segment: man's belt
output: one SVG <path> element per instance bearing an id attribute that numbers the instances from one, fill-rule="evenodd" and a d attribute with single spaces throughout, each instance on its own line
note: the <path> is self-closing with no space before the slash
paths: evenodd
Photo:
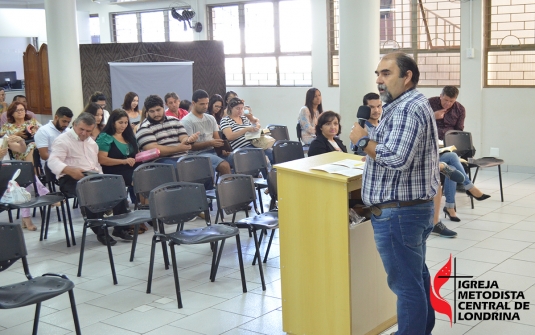
<path id="1" fill-rule="evenodd" d="M 413 206 L 425 203 L 432 201 L 432 199 L 427 199 L 429 200 L 423 200 L 401 201 L 396 201 L 383 203 L 370 206 L 370 209 L 372 213 L 376 216 L 380 216 L 382 213 L 382 209 L 389 208 L 395 208 L 402 207 Z"/>

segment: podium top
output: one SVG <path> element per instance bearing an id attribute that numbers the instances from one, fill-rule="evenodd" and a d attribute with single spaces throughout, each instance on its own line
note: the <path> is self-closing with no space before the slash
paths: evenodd
<path id="1" fill-rule="evenodd" d="M 291 161 L 274 165 L 275 168 L 279 171 L 287 171 L 331 180 L 333 181 L 347 183 L 362 180 L 362 174 L 352 177 L 348 177 L 343 175 L 325 172 L 326 171 L 315 170 L 311 169 L 322 165 L 332 163 L 348 159 L 354 160 L 357 162 L 361 162 L 362 156 L 340 152 L 332 152 L 328 153 Z"/>

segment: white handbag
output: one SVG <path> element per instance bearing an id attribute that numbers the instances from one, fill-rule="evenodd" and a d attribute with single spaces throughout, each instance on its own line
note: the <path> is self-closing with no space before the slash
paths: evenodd
<path id="1" fill-rule="evenodd" d="M 4 194 L 0 200 L 0 202 L 11 204 L 18 204 L 30 201 L 31 199 L 31 194 L 25 189 L 19 186 L 19 185 L 16 181 L 17 177 L 20 175 L 21 171 L 19 168 L 14 174 L 12 178 L 8 183 L 7 189 Z"/>

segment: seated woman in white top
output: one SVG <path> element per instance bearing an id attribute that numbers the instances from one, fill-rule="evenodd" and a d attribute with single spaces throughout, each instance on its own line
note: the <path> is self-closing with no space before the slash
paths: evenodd
<path id="1" fill-rule="evenodd" d="M 316 128 L 316 138 L 311 142 L 308 154 L 309 157 L 334 151 L 345 152 L 347 153 L 347 148 L 337 136 L 341 134 L 340 115 L 332 111 L 326 111 L 319 116 Z"/>
<path id="2" fill-rule="evenodd" d="M 232 98 L 229 102 L 227 108 L 227 113 L 228 115 L 222 118 L 220 124 L 220 128 L 227 140 L 229 140 L 232 150 L 244 147 L 254 147 L 251 143 L 251 139 L 246 139 L 245 134 L 259 131 L 261 129 L 259 120 L 250 113 L 244 114 L 244 101 L 238 98 Z M 273 154 L 272 149 L 265 149 L 264 152 L 271 163 L 273 161 Z M 228 159 L 232 167 L 233 165 L 232 154 Z"/>
<path id="3" fill-rule="evenodd" d="M 319 115 L 323 112 L 321 92 L 317 88 L 312 88 L 307 91 L 306 95 L 305 106 L 302 107 L 299 113 L 298 120 L 301 130 L 301 137 L 303 141 L 306 145 L 310 144 L 316 136 L 316 131 L 315 129 Z"/>

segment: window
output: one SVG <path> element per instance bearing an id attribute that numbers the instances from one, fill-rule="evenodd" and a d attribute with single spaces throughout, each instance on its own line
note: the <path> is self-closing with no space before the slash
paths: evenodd
<path id="1" fill-rule="evenodd" d="M 435 86 L 460 85 L 460 1 L 428 0 L 380 0 L 380 37 L 379 46 L 381 55 L 396 51 L 402 51 L 412 56 L 418 64 L 420 72 L 420 86 Z M 330 85 L 339 86 L 339 0 L 328 0 L 329 8 L 329 59 Z"/>
<path id="2" fill-rule="evenodd" d="M 209 39 L 222 41 L 224 46 L 226 80 L 227 86 L 308 86 L 312 85 L 311 70 L 312 66 L 311 51 L 312 38 L 311 33 L 311 21 L 310 0 L 273 0 L 262 2 L 246 2 L 230 4 L 220 4 L 208 6 L 209 18 Z"/>
<path id="3" fill-rule="evenodd" d="M 169 9 L 157 10 L 145 12 L 124 12 L 111 14 L 112 16 L 114 41 L 118 43 L 153 42 L 178 41 L 193 41 L 193 29 L 186 23 L 188 29 L 184 30 L 184 22 L 180 22 L 173 18 Z M 177 13 L 181 13 L 181 9 L 177 9 Z"/>
<path id="4" fill-rule="evenodd" d="M 89 19 L 90 27 L 91 43 L 94 44 L 99 44 L 100 42 L 100 23 L 98 14 L 91 14 Z"/>
<path id="5" fill-rule="evenodd" d="M 485 7 L 485 26 L 486 76 L 485 81 L 487 87 L 512 87 L 520 87 L 535 86 L 535 4 L 533 0 L 487 0 Z"/>

